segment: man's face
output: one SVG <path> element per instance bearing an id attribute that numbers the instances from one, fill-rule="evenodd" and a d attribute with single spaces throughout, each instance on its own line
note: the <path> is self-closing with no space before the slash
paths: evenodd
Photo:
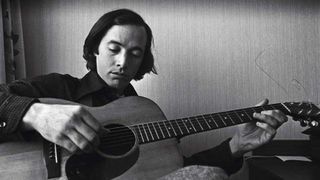
<path id="1" fill-rule="evenodd" d="M 147 37 L 145 29 L 143 26 L 127 25 L 115 25 L 110 28 L 102 39 L 99 45 L 98 50 L 98 54 L 95 54 L 97 67 L 97 72 L 102 79 L 111 87 L 116 88 L 121 94 L 124 89 L 135 76 L 139 68 L 144 56 L 145 49 Z"/>

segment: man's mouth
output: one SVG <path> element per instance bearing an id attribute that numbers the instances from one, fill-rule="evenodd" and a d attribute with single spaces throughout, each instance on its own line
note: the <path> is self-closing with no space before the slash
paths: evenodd
<path id="1" fill-rule="evenodd" d="M 111 72 L 112 75 L 117 78 L 127 78 L 127 75 L 125 73 L 117 72 Z"/>

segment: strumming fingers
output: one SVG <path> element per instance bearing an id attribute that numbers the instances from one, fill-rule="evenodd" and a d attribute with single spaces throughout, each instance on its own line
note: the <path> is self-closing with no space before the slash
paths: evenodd
<path id="1" fill-rule="evenodd" d="M 62 136 L 64 137 L 61 137 L 59 141 L 58 140 L 57 144 L 64 148 L 71 153 L 73 153 L 77 151 L 78 149 L 77 145 L 70 140 L 67 136 Z"/>
<path id="2" fill-rule="evenodd" d="M 69 130 L 67 135 L 70 140 L 75 144 L 77 148 L 85 152 L 91 152 L 93 150 L 92 146 L 88 140 L 79 132 L 75 129 L 71 129 Z"/>

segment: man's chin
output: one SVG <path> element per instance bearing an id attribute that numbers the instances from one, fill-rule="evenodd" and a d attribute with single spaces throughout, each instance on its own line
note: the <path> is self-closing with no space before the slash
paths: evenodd
<path id="1" fill-rule="evenodd" d="M 130 83 L 121 82 L 117 81 L 115 82 L 113 81 L 112 83 L 108 84 L 110 87 L 121 91 L 125 89 L 128 85 Z"/>

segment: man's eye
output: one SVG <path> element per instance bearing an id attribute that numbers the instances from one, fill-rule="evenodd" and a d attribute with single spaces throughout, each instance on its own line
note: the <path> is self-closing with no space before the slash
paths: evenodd
<path id="1" fill-rule="evenodd" d="M 141 57 L 142 56 L 142 52 L 140 51 L 133 51 L 131 52 L 133 56 L 137 57 Z"/>
<path id="2" fill-rule="evenodd" d="M 114 53 L 119 52 L 120 51 L 120 47 L 119 47 L 115 45 L 112 45 L 112 44 L 108 46 L 108 50 Z"/>
<path id="3" fill-rule="evenodd" d="M 108 48 L 110 51 L 116 53 L 114 52 L 119 52 L 120 49 L 118 48 L 109 48 L 111 47 Z"/>

